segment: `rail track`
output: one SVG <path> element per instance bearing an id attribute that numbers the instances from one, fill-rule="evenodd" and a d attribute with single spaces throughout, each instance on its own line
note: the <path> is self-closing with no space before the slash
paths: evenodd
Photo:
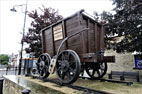
<path id="1" fill-rule="evenodd" d="M 59 86 L 65 86 L 76 90 L 83 91 L 83 94 L 113 94 L 108 92 L 92 89 L 81 86 L 70 84 L 64 84 L 59 81 L 49 79 L 45 78 L 44 79 L 37 76 L 30 76 L 34 79 L 39 79 L 43 81 L 44 82 L 50 82 L 55 84 Z"/>

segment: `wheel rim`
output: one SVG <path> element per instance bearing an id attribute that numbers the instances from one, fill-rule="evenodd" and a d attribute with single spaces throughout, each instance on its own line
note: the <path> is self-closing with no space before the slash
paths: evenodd
<path id="1" fill-rule="evenodd" d="M 47 76 L 48 75 L 49 75 L 48 69 L 46 65 L 45 65 L 42 70 L 39 70 L 40 77 L 42 78 L 46 78 Z"/>
<path id="2" fill-rule="evenodd" d="M 107 63 L 103 62 L 99 63 L 93 64 L 95 63 L 91 64 L 87 64 L 86 67 L 86 71 L 89 76 L 93 79 L 100 79 L 101 78 L 106 74 L 107 70 Z"/>
<path id="3" fill-rule="evenodd" d="M 68 51 L 64 51 L 59 54 L 57 58 L 56 67 L 56 73 L 58 77 L 58 78 L 61 82 L 66 84 L 70 84 L 76 81 L 80 73 L 80 60 L 78 56 L 75 52 L 71 50 L 66 50 Z"/>
<path id="4" fill-rule="evenodd" d="M 47 54 L 43 54 L 39 56 L 37 63 L 37 68 L 39 75 L 41 78 L 45 78 L 49 76 L 50 73 L 48 71 L 51 60 L 50 56 L 46 53 Z"/>
<path id="5" fill-rule="evenodd" d="M 31 75 L 35 76 L 34 75 L 38 74 L 37 71 L 37 69 L 33 68 L 31 72 Z"/>

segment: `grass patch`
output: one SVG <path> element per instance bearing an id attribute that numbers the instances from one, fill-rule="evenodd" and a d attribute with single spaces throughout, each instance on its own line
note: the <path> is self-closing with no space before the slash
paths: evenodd
<path id="1" fill-rule="evenodd" d="M 104 82 L 100 82 L 99 80 L 89 80 L 79 79 L 73 84 L 77 85 L 93 89 L 107 92 L 117 94 L 142 94 L 142 83 L 137 83 L 133 82 L 135 83 L 130 86 L 125 85 L 127 84 L 122 83 L 118 83 L 106 82 L 108 81 Z M 80 92 L 79 94 L 81 94 Z"/>

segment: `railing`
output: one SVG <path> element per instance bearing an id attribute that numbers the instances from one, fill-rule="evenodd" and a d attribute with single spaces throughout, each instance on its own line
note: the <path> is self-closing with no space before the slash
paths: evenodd
<path id="1" fill-rule="evenodd" d="M 17 67 L 13 67 L 11 68 L 6 66 L 4 67 L 0 67 L 0 78 L 4 75 L 17 75 L 18 73 L 18 68 Z M 24 73 L 24 71 L 23 73 L 24 69 L 22 69 L 22 76 Z"/>

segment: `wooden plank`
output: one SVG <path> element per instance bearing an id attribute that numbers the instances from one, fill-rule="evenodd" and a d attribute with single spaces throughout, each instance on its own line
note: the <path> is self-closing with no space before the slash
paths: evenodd
<path id="1" fill-rule="evenodd" d="M 104 49 L 104 28 L 102 24 L 101 29 L 101 38 L 100 42 L 101 40 L 100 46 L 103 51 Z"/>
<path id="2" fill-rule="evenodd" d="M 80 37 L 81 47 L 82 53 L 86 53 L 87 49 L 86 48 L 85 39 L 84 35 L 85 37 L 84 32 L 82 32 L 81 34 L 80 32 Z M 83 29 L 83 26 L 82 26 L 80 21 L 83 20 L 82 15 L 80 14 L 78 14 L 78 20 L 79 26 L 77 26 L 81 29 L 79 30 Z"/>
<path id="3" fill-rule="evenodd" d="M 68 49 L 72 49 L 73 50 L 79 54 L 82 53 L 81 49 L 81 45 L 74 45 L 72 46 L 68 46 Z"/>
<path id="4" fill-rule="evenodd" d="M 101 44 L 100 40 L 101 42 L 101 27 L 97 25 L 98 30 L 97 28 L 98 34 L 97 32 L 98 36 L 97 34 L 98 38 L 98 41 L 97 39 L 98 45 L 98 50 L 99 52 L 101 48 L 100 44 L 101 46 L 100 42 Z"/>
<path id="5" fill-rule="evenodd" d="M 98 49 L 98 45 L 97 40 L 98 42 L 98 35 L 97 37 L 98 33 L 97 28 L 97 23 L 95 23 L 95 31 L 94 35 L 95 33 L 94 37 L 95 36 L 94 40 L 95 44 L 95 48 L 94 53 L 98 54 L 97 53 Z M 96 61 L 97 63 L 97 56 L 95 56 Z"/>
<path id="6" fill-rule="evenodd" d="M 74 28 L 79 25 L 78 21 L 76 21 L 74 22 L 69 24 L 65 24 L 68 26 L 65 28 L 70 29 Z"/>
<path id="7" fill-rule="evenodd" d="M 90 45 L 89 49 L 89 53 L 91 53 L 95 51 L 95 45 L 96 47 L 95 42 L 95 35 L 94 31 L 95 33 L 94 26 L 94 22 L 93 24 L 90 20 L 89 23 L 90 23 L 89 27 L 90 29 L 89 33 L 88 37 L 89 35 L 89 40 L 90 44 L 88 45 Z"/>
<path id="8" fill-rule="evenodd" d="M 76 35 L 71 38 L 67 41 L 68 45 L 69 46 L 73 45 L 80 44 L 80 34 L 79 34 L 77 35 Z"/>
<path id="9" fill-rule="evenodd" d="M 67 31 L 67 36 L 71 35 L 79 31 L 80 31 L 81 28 L 77 26 L 78 27 L 75 27 L 71 29 L 66 29 Z"/>
<path id="10" fill-rule="evenodd" d="M 66 20 L 66 24 L 67 26 L 76 21 L 77 21 L 78 18 L 77 15 L 71 18 Z"/>
<path id="11" fill-rule="evenodd" d="M 57 40 L 59 41 L 55 41 L 55 53 L 57 53 L 57 51 L 62 41 L 63 40 Z M 61 49 L 65 49 L 65 45 L 63 44 L 61 48 Z M 61 50 L 60 49 L 60 51 L 61 51 Z"/>
<path id="12" fill-rule="evenodd" d="M 65 39 L 67 37 L 66 26 L 65 21 L 62 21 L 63 31 L 63 35 Z M 65 49 L 68 49 L 68 45 L 66 40 L 65 42 L 64 46 L 65 44 Z"/>
<path id="13" fill-rule="evenodd" d="M 91 43 L 90 39 L 90 35 L 89 37 L 90 33 L 91 30 L 90 29 L 87 33 L 87 53 L 91 52 L 91 46 L 90 46 L 91 44 L 90 41 Z M 90 20 L 88 18 L 87 23 L 87 27 L 90 28 Z"/>
<path id="14" fill-rule="evenodd" d="M 52 49 L 53 55 L 56 55 L 55 48 L 55 44 L 54 37 L 53 33 L 54 35 L 53 29 L 53 25 L 51 28 L 52 38 L 53 45 L 52 43 L 53 51 Z"/>
<path id="15" fill-rule="evenodd" d="M 46 46 L 45 41 L 45 34 L 46 33 L 42 32 L 42 38 L 41 36 L 42 46 L 42 53 L 45 53 L 47 51 L 45 50 L 46 48 L 45 44 Z"/>
<path id="16" fill-rule="evenodd" d="M 49 53 L 51 57 L 52 55 L 53 57 L 53 44 L 52 31 L 50 27 L 49 29 L 45 30 L 45 46 L 44 44 L 46 51 L 46 53 Z M 50 39 L 49 37 L 50 35 Z"/>
<path id="17" fill-rule="evenodd" d="M 93 62 L 94 62 L 95 53 L 82 53 L 84 54 L 79 54 L 79 55 L 81 62 L 88 62 L 86 63 L 90 62 L 92 63 Z"/>
<path id="18" fill-rule="evenodd" d="M 44 31 L 45 33 L 45 38 L 47 39 L 51 39 L 52 37 L 52 35 L 51 28 L 48 29 Z"/>

